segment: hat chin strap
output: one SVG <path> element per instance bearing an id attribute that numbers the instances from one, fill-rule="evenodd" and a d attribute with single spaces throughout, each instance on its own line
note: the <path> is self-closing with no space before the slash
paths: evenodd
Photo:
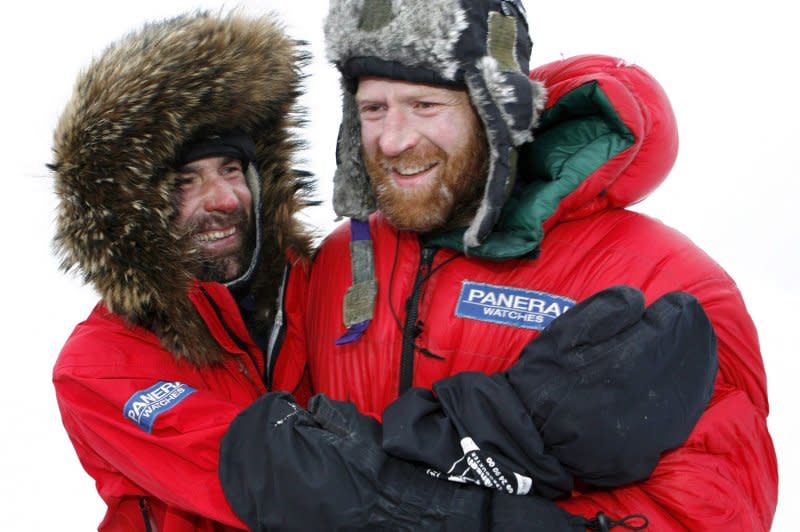
<path id="1" fill-rule="evenodd" d="M 235 291 L 250 282 L 260 260 L 261 249 L 262 245 L 261 231 L 261 179 L 252 161 L 248 166 L 245 172 L 246 180 L 252 196 L 252 202 L 253 222 L 255 225 L 255 243 L 250 262 L 246 271 L 235 279 L 223 283 L 230 291 Z"/>

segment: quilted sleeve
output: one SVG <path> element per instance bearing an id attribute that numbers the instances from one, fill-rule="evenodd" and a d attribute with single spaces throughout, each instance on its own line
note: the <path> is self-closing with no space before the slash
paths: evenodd
<path id="1" fill-rule="evenodd" d="M 636 262 L 624 262 L 628 277 L 636 280 L 650 302 L 667 291 L 677 289 L 693 294 L 705 310 L 717 337 L 718 371 L 711 400 L 684 444 L 663 456 L 650 478 L 644 482 L 609 491 L 587 491 L 563 502 L 561 506 L 571 512 L 592 515 L 599 510 L 616 517 L 639 513 L 647 515 L 653 530 L 769 530 L 777 502 L 777 465 L 775 452 L 767 425 L 768 407 L 766 377 L 756 330 L 735 283 L 713 260 L 682 236 L 653 220 L 645 221 L 637 216 L 637 224 L 620 223 L 608 235 L 608 241 L 629 243 L 626 250 L 617 249 L 617 256 L 635 257 Z M 620 276 L 613 259 L 609 259 L 604 267 L 596 271 L 596 279 L 602 283 Z M 657 242 L 648 248 L 647 242 Z"/>
<path id="2" fill-rule="evenodd" d="M 716 334 L 719 368 L 711 401 L 683 445 L 663 455 L 649 480 L 610 490 L 581 487 L 571 497 L 558 503 L 568 511 L 590 516 L 601 510 L 615 518 L 637 513 L 647 515 L 652 530 L 769 530 L 777 502 L 777 464 L 773 445 L 767 426 L 768 405 L 765 373 L 756 330 L 734 281 L 709 257 L 686 238 L 656 222 L 615 208 L 625 207 L 648 195 L 667 175 L 676 157 L 678 141 L 675 118 L 663 89 L 644 69 L 614 57 L 585 55 L 554 62 L 535 69 L 530 77 L 543 81 L 548 90 L 547 109 L 556 108 L 563 97 L 590 83 L 597 88 L 596 93 L 635 139 L 632 144 L 592 171 L 593 175 L 559 204 L 559 211 L 548 220 L 547 227 L 560 223 L 558 241 L 587 237 L 570 233 L 562 222 L 584 218 L 604 210 L 603 223 L 592 226 L 594 247 L 587 246 L 582 264 L 593 265 L 589 285 L 595 291 L 606 286 L 623 283 L 640 288 L 649 302 L 670 291 L 687 291 L 696 297 L 708 316 Z"/>
<path id="3" fill-rule="evenodd" d="M 84 467 L 96 478 L 108 471 L 115 471 L 126 480 L 97 484 L 104 500 L 137 493 L 153 496 L 187 512 L 204 516 L 221 523 L 242 528 L 244 524 L 234 515 L 224 497 L 217 474 L 220 441 L 233 418 L 241 411 L 241 407 L 211 392 L 177 381 L 142 378 L 120 370 L 121 366 L 109 364 L 105 369 L 59 366 L 54 378 L 57 399 L 63 422 Z"/>

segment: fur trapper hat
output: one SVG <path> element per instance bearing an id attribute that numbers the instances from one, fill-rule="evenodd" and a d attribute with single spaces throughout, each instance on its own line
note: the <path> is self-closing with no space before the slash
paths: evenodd
<path id="1" fill-rule="evenodd" d="M 486 131 L 490 156 L 485 192 L 478 211 L 464 235 L 464 251 L 478 246 L 491 231 L 512 189 L 516 171 L 516 147 L 532 140 L 531 131 L 544 104 L 545 92 L 541 84 L 528 78 L 531 45 L 524 9 L 520 0 L 331 0 L 325 30 L 328 57 L 343 74 L 343 115 L 337 154 L 338 165 L 334 179 L 334 208 L 337 214 L 364 220 L 377 206 L 362 159 L 359 118 L 354 96 L 359 76 L 376 76 L 419 82 L 465 87 Z"/>
<path id="2" fill-rule="evenodd" d="M 148 25 L 114 43 L 79 76 L 73 94 L 54 132 L 53 163 L 58 200 L 57 227 L 54 244 L 64 270 L 76 270 L 98 291 L 107 307 L 131 323 L 151 328 L 169 351 L 198 365 L 220 361 L 221 354 L 187 296 L 197 258 L 191 240 L 176 227 L 176 164 L 182 147 L 216 132 L 238 129 L 255 141 L 255 162 L 246 171 L 254 199 L 253 211 L 260 230 L 256 245 L 262 260 L 248 270 L 247 288 L 253 292 L 261 320 L 267 323 L 273 312 L 288 249 L 298 256 L 308 255 L 312 241 L 294 214 L 308 204 L 308 175 L 291 169 L 292 157 L 299 144 L 289 131 L 301 122 L 293 107 L 300 92 L 300 69 L 309 60 L 300 43 L 287 38 L 280 24 L 270 17 L 250 18 L 234 13 L 224 16 L 195 13 Z"/>

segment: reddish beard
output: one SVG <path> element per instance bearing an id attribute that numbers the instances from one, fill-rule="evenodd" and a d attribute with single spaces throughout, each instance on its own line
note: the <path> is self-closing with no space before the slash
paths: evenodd
<path id="1" fill-rule="evenodd" d="M 249 216 L 240 205 L 235 211 L 229 214 L 215 213 L 208 214 L 189 220 L 190 236 L 224 227 L 235 226 L 240 238 L 239 245 L 222 253 L 214 252 L 206 249 L 201 242 L 195 242 L 198 253 L 197 271 L 196 276 L 202 280 L 220 282 L 227 282 L 240 276 L 249 264 L 255 245 L 254 231 Z"/>
<path id="2" fill-rule="evenodd" d="M 427 141 L 393 157 L 386 156 L 379 148 L 374 158 L 363 152 L 363 157 L 379 209 L 395 228 L 423 233 L 447 230 L 467 225 L 474 215 L 480 202 L 487 178 L 488 156 L 488 147 L 483 129 L 476 125 L 463 149 L 449 155 L 439 147 Z M 423 167 L 435 162 L 439 165 L 438 174 L 430 181 L 411 188 L 400 188 L 392 177 L 392 167 Z"/>

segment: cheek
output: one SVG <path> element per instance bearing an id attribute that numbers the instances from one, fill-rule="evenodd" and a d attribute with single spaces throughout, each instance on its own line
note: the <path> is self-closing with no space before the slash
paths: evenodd
<path id="1" fill-rule="evenodd" d="M 243 184 L 236 188 L 236 195 L 239 201 L 249 218 L 252 212 L 253 202 L 252 194 L 247 184 Z"/>
<path id="2" fill-rule="evenodd" d="M 182 192 L 179 197 L 177 212 L 177 225 L 182 228 L 188 225 L 197 211 L 199 204 L 199 198 L 190 193 Z"/>
<path id="3" fill-rule="evenodd" d="M 433 142 L 440 148 L 449 154 L 457 153 L 461 151 L 468 145 L 470 136 L 474 134 L 475 130 L 475 126 L 472 117 L 463 112 L 454 112 L 462 110 L 458 109 L 450 113 L 443 114 L 427 124 L 427 130 L 426 137 Z"/>
<path id="4" fill-rule="evenodd" d="M 371 123 L 362 123 L 361 126 L 361 133 L 360 133 L 362 149 L 365 156 L 372 157 L 374 156 L 377 150 L 378 140 L 380 133 L 379 127 L 375 124 Z"/>

